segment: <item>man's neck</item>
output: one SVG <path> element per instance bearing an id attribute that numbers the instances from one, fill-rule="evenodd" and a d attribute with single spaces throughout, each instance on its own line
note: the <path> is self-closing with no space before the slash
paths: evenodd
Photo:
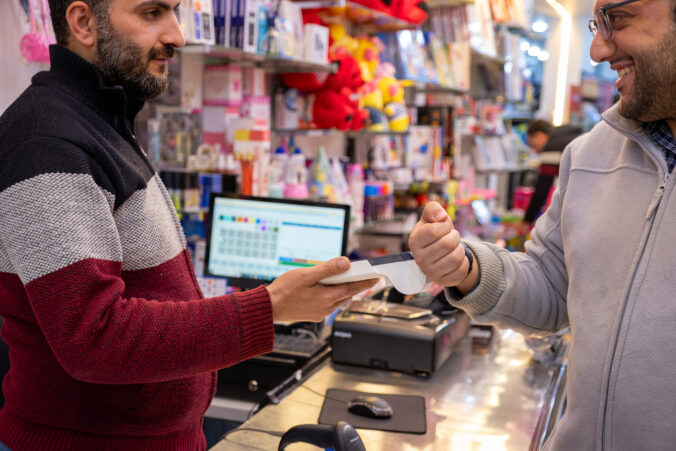
<path id="1" fill-rule="evenodd" d="M 72 52 L 76 54 L 88 62 L 98 66 L 96 63 L 95 52 L 93 48 L 86 47 L 82 45 L 74 39 L 71 38 L 65 47 Z"/>
<path id="2" fill-rule="evenodd" d="M 676 119 L 666 119 L 666 122 L 670 129 L 671 129 L 672 135 L 672 136 L 676 138 Z"/>

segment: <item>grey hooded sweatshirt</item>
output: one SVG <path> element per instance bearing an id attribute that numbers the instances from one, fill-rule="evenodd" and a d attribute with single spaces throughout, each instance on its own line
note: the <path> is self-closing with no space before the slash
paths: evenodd
<path id="1" fill-rule="evenodd" d="M 641 124 L 621 116 L 616 105 L 604 114 L 604 120 L 589 133 L 574 140 L 564 152 L 560 167 L 560 185 L 547 212 L 537 221 L 531 241 L 526 244 L 526 253 L 512 253 L 489 244 L 468 242 L 480 264 L 481 282 L 475 290 L 459 300 L 448 299 L 479 322 L 512 329 L 527 334 L 553 332 L 570 325 L 572 338 L 569 354 L 567 409 L 544 448 L 548 450 L 657 450 L 676 449 L 676 208 L 675 177 L 669 177 L 662 151 L 643 131 Z"/>

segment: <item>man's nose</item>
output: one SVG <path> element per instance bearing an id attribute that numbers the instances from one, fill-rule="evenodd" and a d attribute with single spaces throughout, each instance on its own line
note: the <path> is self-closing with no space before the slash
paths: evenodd
<path id="1" fill-rule="evenodd" d="M 165 45 L 167 45 L 178 48 L 185 46 L 185 38 L 177 17 L 175 14 L 171 14 L 166 28 L 163 32 L 160 38 L 160 42 Z"/>
<path id="2" fill-rule="evenodd" d="M 598 63 L 601 63 L 609 60 L 615 53 L 617 49 L 613 41 L 613 37 L 605 41 L 599 32 L 594 37 L 591 44 L 590 51 L 590 55 L 592 60 Z"/>

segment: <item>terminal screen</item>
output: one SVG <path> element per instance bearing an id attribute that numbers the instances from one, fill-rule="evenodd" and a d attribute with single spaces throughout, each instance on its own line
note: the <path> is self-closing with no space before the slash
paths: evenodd
<path id="1" fill-rule="evenodd" d="M 349 217 L 349 207 L 328 204 L 304 203 L 297 201 L 214 196 L 210 211 L 210 233 L 207 254 L 207 274 L 214 276 L 271 281 L 286 271 L 296 268 L 312 266 L 343 254 L 345 250 L 346 229 Z"/>

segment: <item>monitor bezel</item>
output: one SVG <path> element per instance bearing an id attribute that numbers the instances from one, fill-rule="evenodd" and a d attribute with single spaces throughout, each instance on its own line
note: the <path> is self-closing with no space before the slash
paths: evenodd
<path id="1" fill-rule="evenodd" d="M 246 195 L 235 193 L 211 193 L 208 212 L 205 225 L 206 231 L 206 240 L 204 270 L 204 275 L 208 277 L 223 278 L 228 280 L 228 285 L 244 289 L 251 289 L 262 285 L 266 285 L 270 283 L 274 280 L 260 279 L 255 279 L 243 277 L 232 277 L 211 273 L 209 267 L 214 206 L 217 198 L 245 200 L 282 204 L 300 205 L 314 207 L 322 207 L 335 209 L 344 211 L 344 217 L 343 232 L 341 250 L 341 256 L 346 256 L 349 233 L 350 217 L 350 205 L 307 200 L 263 197 Z"/>

